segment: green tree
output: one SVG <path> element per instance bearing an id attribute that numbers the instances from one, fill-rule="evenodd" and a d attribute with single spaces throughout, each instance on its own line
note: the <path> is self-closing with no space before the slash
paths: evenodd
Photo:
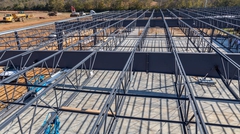
<path id="1" fill-rule="evenodd" d="M 24 9 L 24 5 L 21 1 L 20 3 L 16 4 L 13 5 L 13 9 L 16 10 L 23 10 Z"/>
<path id="2" fill-rule="evenodd" d="M 49 10 L 54 11 L 64 11 L 64 3 L 65 5 L 64 0 L 49 0 Z"/>

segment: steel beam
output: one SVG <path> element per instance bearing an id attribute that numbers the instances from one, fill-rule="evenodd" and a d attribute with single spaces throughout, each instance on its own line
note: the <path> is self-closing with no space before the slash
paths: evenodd
<path id="1" fill-rule="evenodd" d="M 142 42 L 143 40 L 142 38 L 146 35 L 148 28 L 150 24 L 150 19 L 152 18 L 153 14 L 152 14 L 148 22 L 145 27 L 144 31 L 141 33 L 140 37 L 137 42 L 134 46 L 134 48 L 128 58 L 127 61 L 124 66 L 119 77 L 116 82 L 116 83 L 113 88 L 98 116 L 90 132 L 92 134 L 96 134 L 100 132 L 105 133 L 113 133 L 115 127 L 118 119 L 116 116 L 108 120 L 107 117 L 109 110 L 111 113 L 115 113 L 117 115 L 119 114 L 122 108 L 123 102 L 124 104 L 125 97 L 116 97 L 117 92 L 121 92 L 125 94 L 128 92 L 129 86 L 131 82 L 132 78 L 132 74 L 134 57 L 136 51 L 141 49 Z M 144 13 L 137 18 L 132 21 L 127 27 L 133 25 L 135 29 L 136 23 L 136 22 L 138 19 L 143 17 L 147 11 L 144 12 Z M 112 105 L 115 101 L 115 105 L 113 109 L 112 106 Z"/>
<path id="2" fill-rule="evenodd" d="M 129 90 L 129 92 L 124 94 L 125 93 L 117 93 L 116 95 L 132 97 L 152 98 L 166 99 L 183 100 L 188 100 L 187 96 L 178 97 L 177 98 L 175 94 L 166 94 L 155 92 L 148 93 L 139 91 L 133 91 Z M 81 88 L 83 89 L 79 90 L 68 88 L 61 88 L 60 84 L 58 87 L 53 89 L 55 90 L 71 92 L 78 92 L 87 93 L 100 94 L 104 94 L 108 95 L 110 94 L 109 90 L 111 90 L 110 87 L 107 91 L 105 88 L 105 90 L 100 88 L 99 91 L 95 91 L 98 89 L 94 88 L 94 90 L 92 90 L 87 87 L 83 87 Z M 213 102 L 229 103 L 240 104 L 240 100 L 232 99 L 227 99 L 204 97 L 195 97 L 196 99 L 200 101 Z M 7 103 L 9 102 L 5 102 L 3 103 Z M 11 103 L 10 101 L 9 103 Z"/>
<path id="3" fill-rule="evenodd" d="M 206 125 L 204 121 L 196 100 L 196 99 L 193 93 L 192 87 L 190 86 L 188 78 L 187 79 L 186 74 L 182 63 L 180 59 L 177 51 L 167 24 L 164 20 L 164 22 L 166 27 L 166 29 L 169 39 L 169 43 L 171 44 L 172 48 L 172 52 L 174 56 L 175 62 L 175 84 L 176 94 L 179 98 L 180 97 L 183 95 L 185 95 L 189 97 L 188 99 L 190 100 L 186 101 L 180 101 L 179 99 L 177 103 L 181 120 L 185 122 L 182 126 L 183 131 L 185 134 L 187 133 L 191 133 L 191 131 L 189 127 L 189 123 L 193 118 L 194 117 L 196 121 L 195 130 L 196 130 L 195 133 L 201 132 L 199 133 L 204 134 L 208 134 L 208 129 L 207 131 Z M 189 119 L 189 109 L 190 104 L 193 112 L 193 114 L 191 118 Z M 165 19 L 163 13 L 163 19 Z"/>
<path id="4" fill-rule="evenodd" d="M 146 118 L 137 117 L 131 116 L 127 116 L 115 115 L 115 117 L 125 119 L 129 119 L 147 121 L 151 121 L 162 122 L 173 123 L 182 124 L 185 123 L 177 120 L 164 120 L 160 119 Z M 80 111 L 74 110 L 70 110 L 62 108 L 55 107 L 51 107 L 44 105 L 31 105 L 31 107 L 36 107 L 36 106 L 40 108 L 49 108 L 47 109 L 53 108 L 62 112 L 68 112 L 82 114 L 95 115 L 99 115 L 96 113 L 91 113 L 82 111 L 78 110 Z M 240 126 L 225 124 L 210 123 L 206 123 L 206 125 L 211 126 L 221 127 L 228 128 L 240 128 Z M 26 105 L 23 103 L 19 103 L 9 102 L 9 104 L 18 105 Z M 110 117 L 114 117 L 114 115 L 109 114 L 106 116 Z M 196 124 L 197 123 L 193 121 L 189 122 L 192 124 Z"/>
<path id="5" fill-rule="evenodd" d="M 209 77 L 221 78 L 215 70 L 216 65 L 222 73 L 225 69 L 222 65 L 221 55 L 214 53 L 178 53 L 187 75 L 198 76 L 205 76 L 207 73 Z M 171 53 L 167 52 L 136 52 L 134 59 L 133 70 L 139 72 L 150 72 L 163 73 L 174 74 L 174 58 Z M 130 53 L 131 52 L 117 52 L 99 51 L 93 69 L 96 70 L 110 70 L 121 71 L 125 64 Z M 58 68 L 71 68 L 84 58 L 92 52 L 90 51 L 64 51 L 58 63 Z M 34 51 L 31 57 L 27 60 L 29 61 L 25 66 L 31 66 L 34 61 L 39 61 L 53 55 L 57 51 Z M 239 58 L 240 54 L 230 54 L 226 54 L 229 58 L 236 62 L 236 64 L 240 64 L 240 60 Z M 22 52 L 16 51 L 6 51 L 6 58 L 7 58 L 18 54 Z M 20 58 L 15 59 L 17 60 L 12 60 L 12 63 L 17 67 L 21 65 Z M 45 61 L 49 68 L 56 67 L 51 63 L 53 63 L 53 59 Z M 229 74 L 234 74 L 235 72 L 234 66 L 230 66 Z M 78 57 L 78 59 L 67 60 L 70 58 L 68 57 Z M 37 64 L 33 67 L 41 67 L 41 64 Z M 4 66 L 7 64 L 0 64 L 0 66 Z M 237 77 L 232 77 L 233 79 L 237 79 Z M 166 66 L 162 66 L 163 63 Z M 148 66 L 145 65 L 148 63 Z M 88 65 L 85 66 L 88 67 Z"/>

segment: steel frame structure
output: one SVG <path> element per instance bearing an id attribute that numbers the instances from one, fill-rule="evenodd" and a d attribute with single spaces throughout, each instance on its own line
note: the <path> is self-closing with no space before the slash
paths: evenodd
<path id="1" fill-rule="evenodd" d="M 232 65 L 236 67 L 234 70 L 237 69 L 235 70 L 239 70 L 236 68 L 239 68 L 237 64 L 234 63 L 234 60 L 231 64 L 231 60 L 227 57 L 226 56 L 226 55 L 221 52 L 220 51 L 212 46 L 212 48 L 214 48 L 215 52 L 220 53 L 218 54 L 222 56 L 221 57 L 223 65 L 224 71 L 225 69 L 229 70 L 231 68 L 228 68 Z M 239 96 L 240 94 L 237 95 L 230 87 L 229 85 L 232 83 L 230 82 L 231 80 L 229 82 L 229 77 L 233 77 L 233 75 L 229 76 L 231 75 L 225 71 L 224 72 L 224 73 L 218 70 L 218 67 L 217 67 L 215 68 L 218 73 L 219 73 L 220 77 L 221 77 L 228 88 L 232 93 L 235 97 L 237 99 L 239 99 Z M 203 24 L 203 22 L 197 19 L 194 20 L 198 20 L 195 22 L 197 23 L 199 22 Z M 229 34 L 228 36 L 232 35 L 232 36 L 236 36 L 231 34 L 226 32 L 228 34 Z M 204 24 L 211 26 L 213 25 L 205 23 Z M 224 31 L 225 30 L 219 29 L 224 32 L 226 31 Z M 236 35 L 237 39 L 238 40 L 239 40 L 239 36 L 238 38 Z M 210 41 L 209 44 L 211 44 Z M 235 72 L 234 75 L 236 75 Z M 201 32 L 203 32 L 202 30 Z M 236 64 L 237 66 L 235 66 Z"/>
<path id="2" fill-rule="evenodd" d="M 44 133 L 45 129 L 53 122 L 56 116 L 62 117 L 64 112 L 83 114 L 94 115 L 96 118 L 88 133 L 95 134 L 115 133 L 119 119 L 126 119 L 139 120 L 177 124 L 181 126 L 179 132 L 186 134 L 194 133 L 209 134 L 211 126 L 234 129 L 240 129 L 240 125 L 231 125 L 231 123 L 216 123 L 208 122 L 203 117 L 203 113 L 199 105 L 199 101 L 220 102 L 239 106 L 240 100 L 240 65 L 238 44 L 232 43 L 240 39 L 238 36 L 223 29 L 230 28 L 238 29 L 240 26 L 238 18 L 240 13 L 235 12 L 238 8 L 233 8 L 185 9 L 174 10 L 118 11 L 104 12 L 86 16 L 10 31 L 0 33 L 0 64 L 4 69 L 13 68 L 17 73 L 8 77 L 3 76 L 0 83 L 2 95 L 6 97 L 0 101 L 1 110 L 0 113 L 0 132 L 6 133 L 11 131 L 11 127 L 15 127 L 19 133 Z M 176 100 L 176 108 L 180 120 L 160 119 L 131 116 L 121 114 L 126 98 L 130 96 L 132 97 L 151 98 L 157 98 L 163 100 Z M 174 78 L 174 95 L 170 96 L 131 93 L 129 90 L 136 72 L 152 72 L 173 74 Z M 224 85 L 223 89 L 229 91 L 232 97 L 228 99 L 224 98 L 198 97 L 194 91 L 194 87 L 190 81 L 189 75 L 220 78 Z M 99 69 L 102 70 L 113 70 L 120 72 L 110 91 L 85 90 L 84 88 L 95 76 L 94 72 Z M 98 112 L 93 112 L 74 108 L 70 108 L 70 104 L 77 98 L 80 93 L 102 94 L 107 96 Z M 145 45 L 149 40 L 160 39 L 165 38 L 165 52 L 156 52 L 144 51 L 145 48 L 152 48 Z M 33 129 L 37 122 L 36 116 L 41 114 L 39 111 L 40 108 L 52 110 L 53 114 L 46 122 L 45 125 L 40 126 L 37 130 Z M 56 76 L 54 75 L 61 70 L 61 74 L 46 86 L 47 78 L 36 85 L 29 80 L 39 75 L 43 75 L 50 78 Z M 182 47 L 177 46 L 176 36 L 174 36 L 172 30 L 177 27 L 184 35 L 179 36 L 187 40 Z M 155 28 L 155 22 L 164 32 L 164 36 L 148 35 L 151 28 Z M 195 60 L 196 54 L 200 60 L 201 64 L 206 63 L 206 67 L 198 67 L 197 60 L 195 63 L 187 65 L 186 61 Z M 41 92 L 36 93 L 34 90 L 26 91 L 29 87 L 42 88 Z M 23 119 L 23 113 L 27 114 L 30 123 L 26 125 Z M 19 96 L 16 95 L 20 88 L 24 88 L 24 93 Z M 220 19 L 212 17 L 220 14 L 223 11 L 224 16 Z M 130 39 L 133 43 L 126 43 L 131 46 L 122 46 L 122 44 Z M 127 52 L 119 51 L 119 48 L 130 48 Z M 200 58 L 205 56 L 209 58 L 208 62 Z M 69 55 L 75 56 L 76 58 L 69 60 Z M 178 50 L 179 48 L 184 48 L 184 53 Z M 32 112 L 27 112 L 28 108 L 33 108 Z M 195 53 L 189 53 L 190 48 Z M 106 58 L 112 62 L 105 62 Z M 199 68 L 197 72 L 192 68 Z M 45 99 L 52 96 L 51 100 Z M 226 15 L 232 15 L 231 19 Z M 138 34 L 132 35 L 138 30 Z M 166 66 L 171 65 L 169 68 L 165 67 L 164 62 Z M 212 11 L 209 13 L 205 12 L 208 10 Z M 165 59 L 160 59 L 162 55 Z M 163 63 L 155 63 L 159 61 Z"/>

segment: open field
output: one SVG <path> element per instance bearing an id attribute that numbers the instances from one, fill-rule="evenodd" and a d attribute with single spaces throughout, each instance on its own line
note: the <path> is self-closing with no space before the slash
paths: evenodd
<path id="1" fill-rule="evenodd" d="M 51 22 L 53 21 L 66 19 L 70 18 L 70 13 L 58 13 L 58 16 L 48 16 L 48 12 L 34 11 L 27 11 L 24 13 L 29 14 L 33 14 L 33 18 L 25 20 L 24 22 L 5 23 L 0 23 L 0 31 L 12 30 L 13 29 L 24 27 L 30 26 L 43 23 Z M 17 11 L 0 11 L 0 20 L 1 22 L 4 16 L 4 14 L 9 13 L 17 13 Z M 39 17 L 43 17 L 46 19 L 39 19 Z"/>

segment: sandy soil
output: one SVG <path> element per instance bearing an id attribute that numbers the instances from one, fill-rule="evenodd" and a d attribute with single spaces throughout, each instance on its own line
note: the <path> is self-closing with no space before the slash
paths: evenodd
<path id="1" fill-rule="evenodd" d="M 66 19 L 70 18 L 70 13 L 58 13 L 58 16 L 47 16 L 48 12 L 31 11 L 27 11 L 24 13 L 28 14 L 32 14 L 33 16 L 33 18 L 25 20 L 24 22 L 17 22 L 11 23 L 13 22 L 4 23 L 0 23 L 0 31 L 12 30 L 13 29 L 24 27 L 30 26 L 38 24 L 50 22 L 60 20 Z M 9 13 L 16 13 L 16 11 L 0 11 L 0 21 L 2 21 L 2 19 L 4 15 L 4 14 Z M 42 17 L 46 19 L 39 19 L 39 17 Z"/>
<path id="2" fill-rule="evenodd" d="M 150 5 L 153 6 L 157 6 L 158 4 L 158 2 L 154 1 L 152 1 Z"/>

